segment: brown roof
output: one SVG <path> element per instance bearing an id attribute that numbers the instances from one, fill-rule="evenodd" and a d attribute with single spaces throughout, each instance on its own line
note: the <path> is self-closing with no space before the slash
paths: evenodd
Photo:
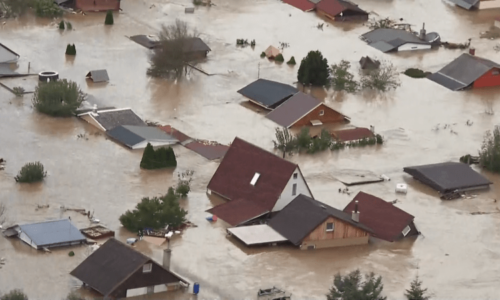
<path id="1" fill-rule="evenodd" d="M 349 204 L 342 210 L 347 213 L 351 213 L 354 211 L 355 201 L 359 202 L 358 209 L 359 207 L 360 217 L 359 222 L 371 228 L 373 232 L 372 236 L 392 242 L 402 235 L 404 228 L 412 223 L 414 219 L 414 217 L 392 204 L 372 195 L 360 191 Z"/>
<path id="2" fill-rule="evenodd" d="M 220 205 L 206 211 L 212 214 L 223 220 L 229 224 L 233 226 L 237 226 L 250 220 L 269 212 L 269 210 L 252 201 L 244 199 L 236 199 Z"/>
<path id="3" fill-rule="evenodd" d="M 271 120 L 284 127 L 288 128 L 298 121 L 312 110 L 323 103 L 309 95 L 305 94 L 301 92 L 298 92 L 274 110 L 269 113 L 266 117 Z"/>
<path id="4" fill-rule="evenodd" d="M 213 144 L 206 144 L 199 142 L 198 143 L 197 141 L 186 144 L 185 147 L 197 153 L 210 160 L 219 159 L 223 157 L 229 148 L 229 147 L 225 145 Z"/>
<path id="5" fill-rule="evenodd" d="M 332 16 L 336 16 L 342 12 L 349 10 L 353 12 L 355 12 L 359 14 L 364 14 L 368 15 L 368 13 L 358 7 L 359 6 L 349 1 L 337 0 L 321 0 L 320 2 L 316 4 L 316 9 L 324 12 Z"/>
<path id="6" fill-rule="evenodd" d="M 374 136 L 373 132 L 371 131 L 367 128 L 356 128 L 352 129 L 348 129 L 346 130 L 334 131 L 333 134 L 334 136 L 341 141 L 345 142 L 348 141 L 352 141 Z"/>
<path id="7" fill-rule="evenodd" d="M 284 0 L 282 1 L 301 10 L 306 11 L 310 11 L 314 9 L 316 5 L 308 0 Z"/>
<path id="8" fill-rule="evenodd" d="M 223 197 L 230 200 L 239 199 L 245 199 L 253 202 L 268 210 L 272 210 L 287 183 L 298 166 L 241 139 L 236 137 L 230 147 L 208 185 L 209 189 Z M 260 175 L 254 186 L 249 183 L 257 172 Z"/>
<path id="9" fill-rule="evenodd" d="M 158 128 L 163 131 L 170 135 L 175 137 L 181 143 L 185 142 L 187 140 L 191 139 L 190 137 L 174 128 L 169 125 L 165 125 L 167 126 L 159 126 Z"/>

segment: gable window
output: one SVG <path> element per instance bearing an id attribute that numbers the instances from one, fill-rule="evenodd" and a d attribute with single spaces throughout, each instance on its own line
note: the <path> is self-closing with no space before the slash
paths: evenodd
<path id="1" fill-rule="evenodd" d="M 500 74 L 500 71 L 498 70 L 494 70 L 493 72 L 492 70 L 492 75 L 494 75 L 495 76 Z"/>
<path id="2" fill-rule="evenodd" d="M 293 174 L 293 179 L 297 179 L 298 178 L 298 174 L 296 173 Z"/>
<path id="3" fill-rule="evenodd" d="M 319 116 L 323 116 L 324 114 L 324 110 L 320 110 L 319 112 Z"/>
<path id="4" fill-rule="evenodd" d="M 406 238 L 407 235 L 411 230 L 410 226 L 406 226 L 402 232 L 403 236 L 405 236 Z"/>
<path id="5" fill-rule="evenodd" d="M 260 173 L 255 173 L 250 183 L 252 186 L 256 186 L 255 185 L 260 176 Z"/>
<path id="6" fill-rule="evenodd" d="M 148 264 L 143 265 L 143 273 L 150 273 L 152 270 L 152 263 L 148 263 Z"/>
<path id="7" fill-rule="evenodd" d="M 293 184 L 292 189 L 292 196 L 295 196 L 297 192 L 297 184 Z"/>
<path id="8" fill-rule="evenodd" d="M 327 223 L 326 226 L 326 232 L 333 232 L 334 230 L 334 223 Z"/>

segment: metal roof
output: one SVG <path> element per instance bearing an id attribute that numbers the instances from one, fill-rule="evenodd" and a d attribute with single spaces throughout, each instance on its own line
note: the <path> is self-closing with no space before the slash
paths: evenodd
<path id="1" fill-rule="evenodd" d="M 379 28 L 366 33 L 360 37 L 367 42 L 371 46 L 383 52 L 386 52 L 397 49 L 398 47 L 407 43 L 412 43 L 419 44 L 430 45 L 430 43 L 424 40 L 422 40 L 416 35 L 407 31 L 398 29 L 390 28 Z"/>
<path id="2" fill-rule="evenodd" d="M 270 109 L 274 108 L 299 91 L 299 90 L 292 86 L 278 82 L 273 81 L 264 79 L 259 79 L 237 91 L 242 95 L 264 107 Z"/>
<path id="3" fill-rule="evenodd" d="M 201 38 L 197 37 L 191 37 L 193 38 L 188 38 L 185 40 L 184 47 L 184 52 L 202 52 L 211 51 L 211 50 L 208 46 Z"/>
<path id="4" fill-rule="evenodd" d="M 315 98 L 302 92 L 298 92 L 282 104 L 265 116 L 271 120 L 284 127 L 288 128 L 310 112 L 310 111 L 319 106 L 322 102 Z"/>
<path id="5" fill-rule="evenodd" d="M 236 237 L 248 246 L 253 245 L 265 244 L 269 243 L 284 242 L 288 240 L 276 231 L 266 224 L 261 224 L 257 225 L 246 226 L 231 228 L 227 229 L 227 231 Z"/>
<path id="6" fill-rule="evenodd" d="M 472 169 L 469 165 L 458 162 L 445 162 L 447 163 L 442 163 L 409 167 L 405 167 L 404 171 L 423 183 L 442 193 L 452 192 L 456 190 L 462 190 L 487 187 L 492 183 L 484 177 Z"/>
<path id="7" fill-rule="evenodd" d="M 4 45 L 0 43 L 0 63 L 10 63 L 17 62 L 20 56 L 16 53 Z"/>
<path id="8" fill-rule="evenodd" d="M 480 0 L 450 0 L 450 1 L 463 8 L 469 10 L 472 8 L 477 8 L 479 4 Z"/>
<path id="9" fill-rule="evenodd" d="M 101 70 L 94 70 L 89 72 L 86 76 L 87 78 L 91 78 L 93 81 L 94 82 L 105 82 L 109 81 L 109 77 L 107 71 L 108 70 L 103 69 Z"/>
<path id="10" fill-rule="evenodd" d="M 19 77 L 28 76 L 28 74 L 20 74 L 16 72 L 11 70 L 8 64 L 0 64 L 0 78 L 5 77 Z"/>
<path id="11" fill-rule="evenodd" d="M 105 130 L 109 130 L 121 125 L 146 126 L 148 125 L 131 109 L 127 108 L 118 109 L 99 111 L 98 109 L 97 113 L 89 113 Z"/>
<path id="12" fill-rule="evenodd" d="M 158 46 L 160 42 L 153 40 L 146 35 L 136 35 L 134 36 L 130 36 L 129 39 L 149 49 L 152 49 Z"/>
<path id="13" fill-rule="evenodd" d="M 49 247 L 54 244 L 64 243 L 68 242 L 85 241 L 86 239 L 76 227 L 67 219 L 60 220 L 56 220 L 37 223 L 21 225 L 18 227 L 39 247 Z"/>
<path id="14" fill-rule="evenodd" d="M 492 61 L 465 53 L 464 53 L 436 73 L 430 75 L 428 78 L 433 81 L 448 88 L 448 89 L 456 91 L 467 87 L 487 72 L 493 68 L 500 68 L 500 65 Z"/>
<path id="15" fill-rule="evenodd" d="M 123 126 L 118 126 L 110 130 L 106 131 L 106 134 L 115 140 L 131 148 L 140 143 L 145 141 L 150 142 L 159 142 L 165 145 L 178 143 L 177 139 L 167 134 L 163 131 L 155 127 L 145 126 L 139 126 L 121 125 Z"/>

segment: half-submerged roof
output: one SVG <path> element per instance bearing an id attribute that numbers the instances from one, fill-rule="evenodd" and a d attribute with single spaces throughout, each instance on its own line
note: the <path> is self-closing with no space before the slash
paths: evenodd
<path id="1" fill-rule="evenodd" d="M 300 194 L 286 206 L 275 216 L 269 221 L 268 225 L 286 238 L 295 245 L 300 245 L 303 239 L 330 217 L 332 217 L 371 233 L 371 229 L 361 223 L 356 222 L 352 220 L 351 215 L 340 210 L 334 208 L 304 195 Z"/>
<path id="2" fill-rule="evenodd" d="M 79 114 L 78 116 L 88 115 L 93 118 L 104 131 L 113 129 L 118 126 L 124 125 L 139 126 L 148 126 L 132 109 L 128 108 L 120 108 L 118 109 L 97 110 L 96 112 L 91 111 Z"/>
<path id="3" fill-rule="evenodd" d="M 111 238 L 96 250 L 86 259 L 70 273 L 72 275 L 88 285 L 105 296 L 109 295 L 114 292 L 117 287 L 138 270 L 146 263 L 153 260 L 137 251 L 113 238 Z M 178 282 L 185 281 L 173 273 L 169 272 L 171 276 L 171 282 Z"/>
<path id="4" fill-rule="evenodd" d="M 54 245 L 73 242 L 86 241 L 86 239 L 76 227 L 67 219 L 62 219 L 60 220 L 55 220 L 29 224 L 19 225 L 21 231 L 25 233 L 38 248 L 45 247 L 50 247 Z"/>
<path id="5" fill-rule="evenodd" d="M 500 68 L 500 65 L 490 60 L 464 53 L 436 73 L 432 74 L 427 78 L 451 90 L 457 91 L 465 88 L 471 85 L 475 81 L 490 70 L 494 68 Z"/>
<path id="6" fill-rule="evenodd" d="M 359 222 L 367 226 L 372 229 L 372 236 L 391 242 L 396 240 L 402 236 L 402 231 L 413 222 L 414 216 L 411 215 L 390 203 L 372 195 L 360 191 L 349 204 L 344 208 L 344 212 L 351 213 L 355 208 L 355 201 L 358 201 L 359 218 Z"/>
<path id="7" fill-rule="evenodd" d="M 157 37 L 149 35 L 133 35 L 135 36 L 130 36 L 129 39 L 149 49 L 153 49 L 159 46 L 160 44 Z"/>
<path id="8" fill-rule="evenodd" d="M 272 109 L 276 107 L 282 103 L 287 99 L 298 92 L 298 89 L 292 86 L 285 84 L 269 80 L 263 79 L 258 79 L 238 91 L 242 95 L 248 98 L 253 102 L 268 109 Z"/>
<path id="9" fill-rule="evenodd" d="M 270 210 L 264 207 L 253 201 L 245 199 L 236 199 L 217 206 L 206 211 L 225 221 L 227 223 L 233 226 L 237 226 L 268 213 Z"/>
<path id="10" fill-rule="evenodd" d="M 154 146 L 158 146 L 174 144 L 178 142 L 178 140 L 172 136 L 168 135 L 163 131 L 155 127 L 147 126 L 138 126 L 122 125 L 114 128 L 110 130 L 106 131 L 106 134 L 115 140 L 119 142 L 132 149 L 136 149 L 139 144 L 145 144 L 140 146 L 140 148 L 144 148 L 148 142 Z"/>
<path id="11" fill-rule="evenodd" d="M 456 190 L 465 190 L 486 188 L 492 183 L 481 175 L 473 170 L 469 165 L 458 162 L 445 162 L 447 163 L 442 163 L 409 167 L 405 167 L 404 171 L 423 183 L 442 193 L 452 192 Z"/>
<path id="12" fill-rule="evenodd" d="M 6 46 L 0 43 L 0 63 L 12 63 L 17 62 L 20 56 L 20 55 L 16 53 L 10 49 Z"/>
<path id="13" fill-rule="evenodd" d="M 197 37 L 193 37 L 191 38 L 187 38 L 185 42 L 184 48 L 184 52 L 207 52 L 212 50 L 208 47 L 208 46 L 201 38 Z"/>
<path id="14" fill-rule="evenodd" d="M 260 225 L 241 226 L 243 227 L 228 228 L 227 231 L 236 237 L 246 245 L 249 246 L 254 245 L 258 245 L 270 243 L 284 242 L 288 240 L 276 231 L 266 224 L 258 224 Z"/>
<path id="15" fill-rule="evenodd" d="M 239 138 L 236 137 L 230 147 L 208 185 L 208 189 L 229 200 L 244 199 L 252 201 L 267 211 L 271 211 L 292 175 L 295 170 L 298 166 Z M 251 182 L 257 172 L 260 175 L 254 186 Z"/>
<path id="16" fill-rule="evenodd" d="M 91 79 L 94 82 L 105 82 L 109 81 L 109 77 L 107 71 L 108 70 L 102 69 L 100 70 L 93 70 L 89 72 L 86 76 L 86 77 Z"/>
<path id="17" fill-rule="evenodd" d="M 290 127 L 315 108 L 322 104 L 321 101 L 309 95 L 305 94 L 301 92 L 298 92 L 282 104 L 265 116 L 271 120 L 284 127 L 288 128 Z"/>
<path id="18" fill-rule="evenodd" d="M 431 43 L 425 40 L 420 39 L 417 35 L 404 30 L 391 28 L 378 28 L 366 33 L 360 37 L 365 41 L 371 46 L 383 52 L 387 52 L 395 50 L 399 47 L 405 44 L 410 43 L 416 44 L 431 45 Z"/>
<path id="19" fill-rule="evenodd" d="M 365 138 L 370 138 L 374 136 L 373 132 L 368 129 L 369 128 L 356 127 L 356 128 L 334 131 L 333 134 L 336 138 L 343 142 L 348 141 L 352 141 L 359 140 Z"/>
<path id="20" fill-rule="evenodd" d="M 480 0 L 449 0 L 454 3 L 458 6 L 468 10 L 474 9 L 479 7 Z"/>
<path id="21" fill-rule="evenodd" d="M 316 4 L 308 0 L 283 0 L 283 2 L 295 7 L 303 11 L 310 11 L 314 10 Z"/>
<path id="22" fill-rule="evenodd" d="M 336 16 L 345 11 L 350 11 L 359 15 L 359 14 L 368 15 L 368 13 L 360 8 L 355 4 L 349 1 L 339 0 L 320 0 L 316 5 L 316 9 L 324 12 L 332 16 Z"/>

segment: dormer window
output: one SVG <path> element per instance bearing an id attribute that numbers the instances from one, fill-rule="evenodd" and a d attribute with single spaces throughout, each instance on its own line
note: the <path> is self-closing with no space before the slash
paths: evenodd
<path id="1" fill-rule="evenodd" d="M 255 185 L 258 180 L 260 176 L 260 175 L 261 174 L 256 172 L 253 177 L 250 183 L 252 186 L 256 186 Z"/>

